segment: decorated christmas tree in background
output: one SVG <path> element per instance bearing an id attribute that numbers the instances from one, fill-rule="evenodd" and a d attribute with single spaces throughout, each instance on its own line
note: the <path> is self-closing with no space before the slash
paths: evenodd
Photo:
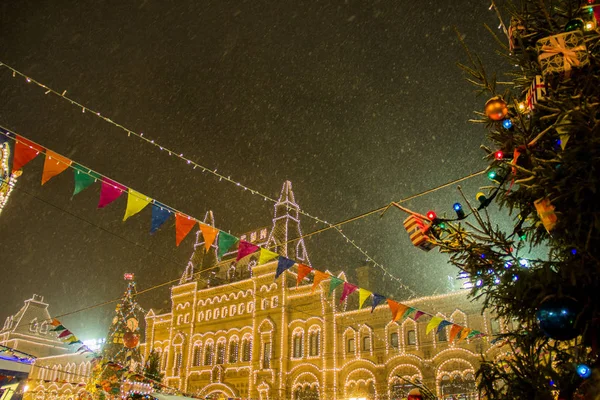
<path id="1" fill-rule="evenodd" d="M 115 308 L 115 315 L 110 326 L 104 347 L 102 353 L 104 360 L 114 362 L 132 371 L 140 372 L 142 368 L 141 364 L 142 358 L 139 349 L 140 333 L 141 335 L 139 323 L 143 310 L 137 303 L 135 299 L 136 293 L 136 284 L 134 280 L 134 274 L 125 274 L 125 279 L 128 283 L 127 288 L 120 301 Z"/>
<path id="2" fill-rule="evenodd" d="M 495 10 L 505 23 L 506 37 L 496 38 L 508 60 L 506 74 L 498 80 L 487 72 L 479 58 L 467 52 L 469 62 L 461 66 L 478 89 L 489 97 L 484 111 L 476 121 L 486 126 L 490 145 L 484 146 L 489 166 L 487 173 L 490 184 L 470 202 L 464 193 L 462 202 L 454 205 L 455 217 L 444 220 L 431 211 L 427 216 L 413 215 L 423 226 L 416 225 L 411 241 L 426 251 L 434 244 L 448 254 L 452 263 L 468 275 L 473 285 L 471 294 L 484 300 L 485 307 L 496 314 L 503 323 L 503 332 L 495 340 L 502 353 L 498 359 L 483 363 L 478 373 L 480 391 L 488 399 L 600 399 L 600 365 L 598 356 L 600 341 L 600 139 L 600 5 L 592 1 L 525 1 Z M 501 229 L 506 221 L 494 221 L 487 208 L 493 203 L 501 206 L 498 214 L 513 221 L 510 229 Z"/>

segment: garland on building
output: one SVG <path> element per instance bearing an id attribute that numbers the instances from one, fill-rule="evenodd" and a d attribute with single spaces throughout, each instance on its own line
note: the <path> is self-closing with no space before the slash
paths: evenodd
<path id="1" fill-rule="evenodd" d="M 18 177 L 21 175 L 21 171 L 11 171 L 9 165 L 11 154 L 11 150 L 5 136 L 0 136 L 0 213 L 1 213 L 7 202 Z"/>
<path id="2" fill-rule="evenodd" d="M 486 335 L 478 331 L 440 318 L 434 315 L 388 298 L 340 279 L 330 274 L 281 256 L 277 253 L 245 241 L 153 199 L 44 147 L 14 133 L 0 131 L 0 134 L 15 140 L 15 160 L 13 170 L 20 169 L 42 152 L 46 156 L 42 176 L 42 185 L 52 178 L 70 168 L 74 171 L 74 196 L 96 182 L 101 181 L 101 188 L 98 208 L 104 208 L 120 197 L 123 193 L 127 193 L 127 203 L 123 221 L 137 214 L 152 203 L 151 233 L 159 229 L 171 216 L 175 215 L 176 246 L 180 244 L 194 227 L 198 225 L 204 238 L 207 251 L 215 243 L 218 249 L 217 256 L 219 260 L 230 252 L 237 252 L 236 261 L 255 253 L 259 253 L 259 265 L 277 259 L 278 263 L 275 279 L 287 270 L 296 265 L 298 269 L 298 284 L 311 273 L 314 273 L 313 292 L 319 283 L 330 280 L 329 290 L 330 296 L 338 285 L 342 288 L 341 301 L 345 301 L 348 296 L 355 292 L 359 293 L 359 303 L 361 309 L 367 299 L 371 299 L 372 310 L 385 301 L 390 308 L 393 321 L 401 321 L 409 317 L 416 320 L 424 316 L 431 318 L 425 331 L 428 333 L 433 330 L 437 332 L 450 325 L 449 341 L 477 338 Z"/>

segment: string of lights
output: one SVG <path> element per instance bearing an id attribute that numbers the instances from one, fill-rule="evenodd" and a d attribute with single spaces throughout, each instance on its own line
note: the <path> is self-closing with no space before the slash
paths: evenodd
<path id="1" fill-rule="evenodd" d="M 138 133 L 122 125 L 103 115 L 99 112 L 84 105 L 71 98 L 66 95 L 67 91 L 60 92 L 34 79 L 14 68 L 0 61 L 0 67 L 4 67 L 12 72 L 13 77 L 19 76 L 25 79 L 27 83 L 32 83 L 43 89 L 46 94 L 53 94 L 80 108 L 83 113 L 87 112 L 124 131 L 129 137 L 133 136 L 154 147 L 178 158 L 184 161 L 194 169 L 199 168 L 202 172 L 206 172 L 218 177 L 220 181 L 224 180 L 250 192 L 251 194 L 261 196 L 265 201 L 278 202 L 273 198 L 232 179 L 231 176 L 226 176 L 212 169 L 202 165 L 184 156 L 183 154 L 162 145 L 144 135 L 144 133 Z M 417 294 L 406 286 L 401 279 L 394 275 L 380 263 L 375 260 L 353 240 L 348 237 L 340 228 L 299 208 L 298 212 L 303 215 L 336 230 L 350 244 L 378 268 L 383 271 L 386 276 L 392 279 L 396 282 L 403 288 L 409 291 L 413 297 Z"/>

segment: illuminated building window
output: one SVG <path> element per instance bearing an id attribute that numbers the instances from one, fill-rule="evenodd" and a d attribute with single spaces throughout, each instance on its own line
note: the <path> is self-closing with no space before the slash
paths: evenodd
<path id="1" fill-rule="evenodd" d="M 190 322 L 190 314 L 188 313 L 186 313 L 184 317 L 184 323 L 186 323 L 186 324 Z"/>
<path id="2" fill-rule="evenodd" d="M 218 308 L 214 310 L 214 318 L 217 319 L 218 319 L 220 314 L 220 310 Z"/>
<path id="3" fill-rule="evenodd" d="M 263 346 L 263 369 L 270 369 L 271 351 L 271 342 L 265 342 Z"/>
<path id="4" fill-rule="evenodd" d="M 416 345 L 416 334 L 415 330 L 409 330 L 407 333 L 407 344 L 410 345 Z"/>
<path id="5" fill-rule="evenodd" d="M 262 304 L 262 309 L 265 310 L 269 308 L 269 300 L 267 299 L 263 299 Z"/>
<path id="6" fill-rule="evenodd" d="M 251 351 L 252 343 L 251 339 L 247 338 L 243 338 L 242 351 L 242 361 L 245 362 L 249 362 L 251 359 Z"/>
<path id="7" fill-rule="evenodd" d="M 201 347 L 199 343 L 196 343 L 194 346 L 192 364 L 194 366 L 200 366 L 201 364 Z"/>
<path id="8" fill-rule="evenodd" d="M 208 310 L 207 312 L 206 310 L 206 319 L 207 321 L 211 319 L 212 315 L 212 310 Z"/>
<path id="9" fill-rule="evenodd" d="M 198 322 L 202 321 L 204 318 L 204 312 L 202 311 L 201 310 L 198 314 Z"/>
<path id="10" fill-rule="evenodd" d="M 392 332 L 390 335 L 390 343 L 393 348 L 398 348 L 399 345 L 398 334 L 397 332 Z"/>
<path id="11" fill-rule="evenodd" d="M 362 350 L 365 351 L 370 351 L 371 349 L 371 340 L 370 336 L 364 336 L 363 339 L 363 346 Z"/>
<path id="12" fill-rule="evenodd" d="M 245 310 L 245 304 L 243 303 L 239 305 L 239 309 L 238 314 L 243 314 Z"/>
<path id="13" fill-rule="evenodd" d="M 175 366 L 174 371 L 174 375 L 178 376 L 180 373 L 181 368 L 182 364 L 182 354 L 181 349 L 176 353 Z"/>
<path id="14" fill-rule="evenodd" d="M 501 333 L 501 330 L 499 322 L 497 319 L 490 318 L 490 322 L 491 332 L 493 335 L 497 335 L 497 334 Z"/>
<path id="15" fill-rule="evenodd" d="M 355 353 L 355 339 L 353 338 L 351 338 L 347 340 L 347 352 L 350 353 Z"/>
<path id="16" fill-rule="evenodd" d="M 276 308 L 278 305 L 278 296 L 274 296 L 271 301 L 271 306 L 272 308 Z"/>
<path id="17" fill-rule="evenodd" d="M 320 331 L 314 331 L 309 334 L 309 355 L 312 356 L 318 356 L 319 354 L 320 340 Z"/>
<path id="18" fill-rule="evenodd" d="M 237 307 L 235 305 L 231 305 L 230 307 L 230 311 L 229 312 L 230 316 L 234 316 L 236 315 Z"/>
<path id="19" fill-rule="evenodd" d="M 299 358 L 303 357 L 303 338 L 301 333 L 299 333 L 294 335 L 293 340 L 293 357 L 295 358 Z"/>
<path id="20" fill-rule="evenodd" d="M 265 239 L 267 236 L 267 229 L 262 229 L 260 232 L 260 239 Z"/>
<path id="21" fill-rule="evenodd" d="M 253 312 L 254 308 L 254 304 L 253 302 L 249 302 L 247 308 L 247 309 L 249 313 Z"/>
<path id="22" fill-rule="evenodd" d="M 251 242 L 255 242 L 257 239 L 257 232 L 252 232 L 250 235 L 250 240 Z"/>
<path id="23" fill-rule="evenodd" d="M 447 333 L 446 328 L 442 328 L 437 334 L 437 341 L 440 342 L 446 342 L 447 340 Z"/>
<path id="24" fill-rule="evenodd" d="M 213 352 L 214 352 L 212 343 L 210 343 L 206 345 L 205 349 L 204 364 L 205 366 L 212 365 L 213 359 Z"/>
<path id="25" fill-rule="evenodd" d="M 229 363 L 233 364 L 238 362 L 238 358 L 239 344 L 237 340 L 233 340 L 235 341 L 230 341 L 229 348 Z"/>
<path id="26" fill-rule="evenodd" d="M 224 364 L 225 358 L 225 344 L 224 342 L 220 342 L 217 346 L 217 353 L 216 364 Z"/>
<path id="27" fill-rule="evenodd" d="M 228 309 L 226 306 L 222 308 L 221 314 L 224 318 L 227 317 L 228 313 Z"/>
<path id="28" fill-rule="evenodd" d="M 241 235 L 240 238 L 241 239 L 239 240 L 246 241 L 247 236 L 245 235 Z"/>

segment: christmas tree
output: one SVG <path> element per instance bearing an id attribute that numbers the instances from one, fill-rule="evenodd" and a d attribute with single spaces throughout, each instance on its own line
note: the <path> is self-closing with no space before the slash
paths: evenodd
<path id="1" fill-rule="evenodd" d="M 127 288 L 115 309 L 115 315 L 112 321 L 102 353 L 104 360 L 114 362 L 132 371 L 140 372 L 141 368 L 141 355 L 139 350 L 140 330 L 139 322 L 140 320 L 139 316 L 143 313 L 143 309 L 138 305 L 135 299 L 136 293 L 136 285 L 134 280 L 134 275 L 127 273 L 124 279 L 128 281 Z"/>
<path id="2" fill-rule="evenodd" d="M 449 254 L 451 262 L 471 278 L 473 296 L 483 299 L 485 307 L 495 313 L 503 324 L 503 333 L 494 338 L 501 353 L 497 359 L 484 362 L 478 372 L 479 386 L 483 396 L 491 399 L 596 399 L 599 394 L 600 363 L 598 358 L 600 334 L 600 103 L 600 6 L 593 1 L 539 0 L 511 4 L 501 9 L 492 4 L 500 19 L 506 37 L 495 38 L 508 62 L 505 76 L 501 80 L 489 74 L 480 59 L 467 50 L 468 62 L 461 65 L 471 82 L 490 98 L 476 121 L 485 125 L 490 145 L 483 146 L 489 165 L 487 172 L 490 183 L 472 202 L 463 194 L 464 202 L 455 204 L 456 218 L 442 219 L 431 213 L 425 217 L 427 241 Z M 509 216 L 511 229 L 501 229 L 506 221 L 494 220 L 497 214 Z M 500 210 L 489 210 L 491 204 L 499 205 Z"/>

